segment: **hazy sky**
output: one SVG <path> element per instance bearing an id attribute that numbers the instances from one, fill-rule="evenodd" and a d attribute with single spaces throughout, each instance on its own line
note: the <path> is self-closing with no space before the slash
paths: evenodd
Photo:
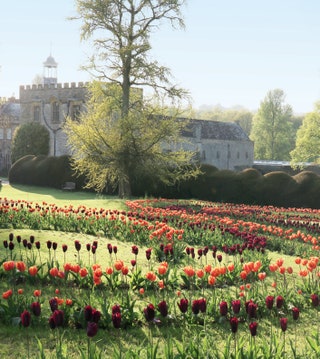
<path id="1" fill-rule="evenodd" d="M 162 26 L 152 38 L 153 49 L 151 55 L 170 68 L 178 84 L 189 90 L 194 101 L 193 105 L 196 109 L 203 105 L 221 105 L 225 107 L 240 105 L 250 110 L 256 110 L 269 90 L 280 88 L 286 93 L 286 103 L 291 105 L 296 113 L 311 112 L 314 108 L 314 103 L 320 99 L 320 0 L 189 0 L 183 11 L 187 30 L 173 30 Z M 79 28 L 81 23 L 65 19 L 76 14 L 74 0 L 16 0 L 1 2 L 0 13 L 0 97 L 19 96 L 19 85 L 31 85 L 36 75 L 43 74 L 43 63 L 51 53 L 58 63 L 58 82 L 77 82 L 90 80 L 89 75 L 79 70 L 93 50 L 86 43 L 80 44 Z"/>

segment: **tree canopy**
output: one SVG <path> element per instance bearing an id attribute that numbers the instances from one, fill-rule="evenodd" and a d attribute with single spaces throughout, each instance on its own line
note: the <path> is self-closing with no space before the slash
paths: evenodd
<path id="1" fill-rule="evenodd" d="M 119 187 L 121 178 L 128 178 L 129 183 L 140 178 L 150 177 L 170 185 L 179 180 L 194 176 L 199 172 L 193 160 L 194 152 L 183 150 L 183 142 L 180 137 L 181 130 L 185 127 L 184 121 L 173 120 L 171 116 L 159 115 L 164 108 L 150 106 L 145 102 L 138 107 L 130 110 L 128 116 L 120 117 L 119 101 L 116 100 L 116 91 L 121 97 L 121 91 L 117 85 L 106 84 L 99 82 L 93 82 L 90 86 L 91 95 L 87 105 L 87 112 L 81 115 L 78 122 L 74 122 L 70 117 L 66 120 L 65 130 L 68 136 L 68 142 L 72 151 L 74 169 L 79 173 L 85 174 L 88 180 L 87 186 L 101 191 L 107 186 Z M 129 195 L 128 192 L 119 195 Z"/>
<path id="2" fill-rule="evenodd" d="M 294 136 L 291 123 L 292 111 L 291 106 L 285 103 L 285 93 L 280 89 L 276 89 L 268 92 L 261 104 L 257 114 L 254 116 L 251 130 L 250 137 L 254 142 L 254 154 L 256 159 L 265 160 L 289 160 L 289 154 Z"/>
<path id="3" fill-rule="evenodd" d="M 194 153 L 182 151 L 181 142 L 177 141 L 178 134 L 186 124 L 176 120 L 178 112 L 174 110 L 169 116 L 158 103 L 170 103 L 171 108 L 179 108 L 179 102 L 187 98 L 187 91 L 172 84 L 170 70 L 151 58 L 149 54 L 151 47 L 150 36 L 165 20 L 175 27 L 183 27 L 184 23 L 181 14 L 181 8 L 186 0 L 76 0 L 78 16 L 73 18 L 82 21 L 80 36 L 82 40 L 92 40 L 95 51 L 88 64 L 83 67 L 91 73 L 96 80 L 90 88 L 90 96 L 87 113 L 82 115 L 79 123 L 73 123 L 69 118 L 64 129 L 68 136 L 68 142 L 73 152 L 73 162 L 75 170 L 88 176 L 88 186 L 101 191 L 108 183 L 119 186 L 120 197 L 131 195 L 131 180 L 140 173 L 151 173 L 170 183 L 174 180 L 196 174 L 190 165 Z M 153 91 L 153 102 L 147 101 L 139 87 L 143 89 L 150 87 Z M 163 151 L 165 143 L 177 144 L 176 151 Z"/>
<path id="4" fill-rule="evenodd" d="M 20 125 L 15 131 L 13 135 L 11 152 L 12 162 L 13 163 L 26 155 L 48 155 L 49 151 L 49 133 L 47 129 L 42 125 L 38 123 L 34 122 L 24 124 Z"/>
<path id="5" fill-rule="evenodd" d="M 297 132 L 296 145 L 295 149 L 291 153 L 291 163 L 293 167 L 305 167 L 304 163 L 311 162 L 320 163 L 320 102 L 315 104 L 314 111 L 306 115 L 303 121 L 301 126 Z"/>

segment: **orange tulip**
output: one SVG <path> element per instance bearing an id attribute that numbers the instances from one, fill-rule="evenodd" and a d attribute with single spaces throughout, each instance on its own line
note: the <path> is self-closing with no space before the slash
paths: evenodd
<path id="1" fill-rule="evenodd" d="M 201 279 L 201 277 L 202 279 L 205 273 L 203 269 L 198 269 L 196 272 L 197 277 Z"/>
<path id="2" fill-rule="evenodd" d="M 5 271 L 10 271 L 14 269 L 15 267 L 15 262 L 13 261 L 7 261 L 3 263 L 3 267 Z"/>
<path id="3" fill-rule="evenodd" d="M 35 289 L 33 295 L 36 297 L 40 297 L 41 295 L 41 290 L 37 289 L 36 291 Z"/>
<path id="4" fill-rule="evenodd" d="M 50 269 L 49 272 L 52 277 L 57 277 L 59 272 L 58 268 L 54 267 Z"/>
<path id="5" fill-rule="evenodd" d="M 151 271 L 150 271 L 146 273 L 146 279 L 148 279 L 150 281 L 154 282 L 156 280 L 156 276 L 155 273 L 154 273 Z"/>
<path id="6" fill-rule="evenodd" d="M 79 274 L 81 278 L 83 278 L 87 276 L 88 275 L 88 271 L 87 268 L 84 267 L 80 269 Z"/>
<path id="7" fill-rule="evenodd" d="M 29 267 L 28 271 L 31 276 L 36 276 L 38 272 L 38 270 L 36 266 L 33 266 Z"/>
<path id="8" fill-rule="evenodd" d="M 21 295 L 25 292 L 24 291 L 22 288 L 19 288 L 17 292 L 18 292 L 19 295 Z"/>
<path id="9" fill-rule="evenodd" d="M 163 265 L 160 265 L 158 268 L 158 274 L 160 275 L 164 275 L 167 271 L 167 267 Z"/>
<path id="10" fill-rule="evenodd" d="M 113 268 L 111 267 L 107 267 L 106 270 L 106 274 L 111 275 L 113 272 Z"/>
<path id="11" fill-rule="evenodd" d="M 259 274 L 258 272 L 258 277 L 260 281 L 263 281 L 266 277 L 266 273 L 264 272 L 260 272 Z"/>
<path id="12" fill-rule="evenodd" d="M 129 270 L 127 266 L 123 266 L 121 269 L 123 275 L 127 275 L 129 271 Z"/>
<path id="13" fill-rule="evenodd" d="M 118 271 L 120 271 L 124 264 L 122 260 L 116 260 L 114 264 L 115 269 Z"/>
<path id="14" fill-rule="evenodd" d="M 185 274 L 189 277 L 193 277 L 195 275 L 195 271 L 193 267 L 191 266 L 186 266 L 183 270 Z"/>
<path id="15" fill-rule="evenodd" d="M 12 296 L 13 292 L 10 288 L 9 290 L 8 290 L 2 294 L 2 298 L 5 299 L 7 299 Z"/>
<path id="16" fill-rule="evenodd" d="M 19 272 L 24 272 L 26 269 L 26 265 L 23 261 L 19 261 L 17 262 L 16 263 L 16 268 L 17 268 Z"/>
<path id="17" fill-rule="evenodd" d="M 208 284 L 212 286 L 215 284 L 216 280 L 216 278 L 214 276 L 210 275 L 209 274 L 208 280 Z"/>

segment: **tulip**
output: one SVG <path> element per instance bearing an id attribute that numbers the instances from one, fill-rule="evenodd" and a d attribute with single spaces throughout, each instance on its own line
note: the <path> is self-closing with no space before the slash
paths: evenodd
<path id="1" fill-rule="evenodd" d="M 168 314 L 168 307 L 166 301 L 162 301 L 158 304 L 158 308 L 160 313 L 163 317 L 166 317 Z"/>
<path id="2" fill-rule="evenodd" d="M 90 305 L 86 305 L 88 306 L 85 306 L 84 311 L 84 317 L 86 321 L 92 321 L 92 313 L 93 309 Z"/>
<path id="3" fill-rule="evenodd" d="M 63 252 L 65 253 L 67 251 L 68 247 L 66 244 L 63 244 L 62 247 Z"/>
<path id="4" fill-rule="evenodd" d="M 232 317 L 231 319 L 230 317 L 230 321 L 231 331 L 234 333 L 236 333 L 238 329 L 238 322 L 239 322 L 237 317 Z"/>
<path id="5" fill-rule="evenodd" d="M 217 254 L 217 258 L 218 262 L 221 262 L 222 260 L 222 256 L 220 253 L 218 256 Z"/>
<path id="6" fill-rule="evenodd" d="M 55 325 L 55 327 L 58 327 L 63 325 L 64 319 L 64 312 L 61 310 L 57 310 L 59 309 L 55 310 L 51 316 Z"/>
<path id="7" fill-rule="evenodd" d="M 271 310 L 273 307 L 274 301 L 274 297 L 269 295 L 269 296 L 266 297 L 266 305 L 267 309 Z"/>
<path id="8" fill-rule="evenodd" d="M 241 304 L 240 300 L 233 300 L 232 303 L 232 309 L 234 313 L 234 314 L 238 314 L 240 312 L 240 308 Z"/>
<path id="9" fill-rule="evenodd" d="M 32 243 L 33 244 L 35 240 L 35 237 L 32 235 L 30 235 L 29 240 L 30 238 L 30 243 Z"/>
<path id="10" fill-rule="evenodd" d="M 277 295 L 276 302 L 276 306 L 278 309 L 282 308 L 282 307 L 284 303 L 284 299 L 283 297 L 279 295 L 278 297 Z"/>
<path id="11" fill-rule="evenodd" d="M 300 312 L 299 308 L 295 307 L 294 308 L 293 306 L 292 311 L 293 320 L 298 320 Z"/>
<path id="12" fill-rule="evenodd" d="M 40 302 L 36 301 L 37 302 L 33 302 L 30 307 L 33 314 L 38 317 L 39 315 L 40 317 L 41 311 L 41 307 Z"/>
<path id="13" fill-rule="evenodd" d="M 29 326 L 31 322 L 31 315 L 29 311 L 25 310 L 21 313 L 20 317 L 21 321 L 21 324 L 25 327 L 29 327 Z"/>
<path id="14" fill-rule="evenodd" d="M 117 312 L 112 314 L 112 321 L 114 328 L 118 329 L 119 328 L 121 327 L 121 313 L 119 312 Z"/>
<path id="15" fill-rule="evenodd" d="M 146 259 L 149 260 L 150 260 L 151 256 L 151 253 L 152 249 L 150 248 L 146 250 Z"/>
<path id="16" fill-rule="evenodd" d="M 40 249 L 41 245 L 39 241 L 38 241 L 34 243 L 36 244 L 35 245 L 38 250 Z"/>
<path id="17" fill-rule="evenodd" d="M 52 246 L 52 242 L 51 241 L 47 241 L 46 244 L 47 244 L 47 248 L 50 250 Z"/>
<path id="18" fill-rule="evenodd" d="M 53 298 L 49 300 L 49 304 L 52 312 L 53 312 L 58 309 L 58 302 L 56 298 Z"/>
<path id="19" fill-rule="evenodd" d="M 155 309 L 153 305 L 153 304 L 150 303 L 146 308 L 145 307 L 143 311 L 144 313 L 145 319 L 148 321 L 152 321 L 154 319 L 155 315 Z"/>
<path id="20" fill-rule="evenodd" d="M 222 301 L 221 303 L 220 301 L 220 315 L 223 316 L 227 316 L 228 312 L 228 305 L 226 301 Z"/>
<path id="21" fill-rule="evenodd" d="M 13 241 L 14 237 L 14 235 L 15 234 L 11 233 L 9 235 L 9 241 Z"/>
<path id="22" fill-rule="evenodd" d="M 97 334 L 98 330 L 98 326 L 97 323 L 93 322 L 88 322 L 87 326 L 87 330 L 86 330 L 88 338 L 89 337 L 93 337 Z"/>
<path id="23" fill-rule="evenodd" d="M 285 332 L 287 329 L 287 318 L 280 318 L 280 325 L 283 332 Z"/>
<path id="24" fill-rule="evenodd" d="M 320 303 L 319 296 L 316 294 L 311 294 L 311 297 L 312 305 L 315 307 L 319 306 L 319 301 Z"/>
<path id="25" fill-rule="evenodd" d="M 256 322 L 250 322 L 249 325 L 249 329 L 252 337 L 256 336 L 257 332 L 258 323 Z"/>
<path id="26" fill-rule="evenodd" d="M 249 301 L 249 303 L 248 301 L 246 307 L 247 313 L 249 318 L 256 318 L 257 316 L 257 310 L 258 306 L 253 301 Z"/>
<path id="27" fill-rule="evenodd" d="M 101 317 L 101 312 L 99 310 L 93 309 L 92 312 L 92 322 L 98 323 Z"/>
<path id="28" fill-rule="evenodd" d="M 133 246 L 132 247 L 132 252 L 134 255 L 138 255 L 139 250 L 137 246 L 135 245 Z"/>
<path id="29" fill-rule="evenodd" d="M 180 303 L 179 301 L 178 306 L 180 310 L 182 313 L 186 313 L 188 308 L 188 299 L 182 298 L 181 297 Z"/>

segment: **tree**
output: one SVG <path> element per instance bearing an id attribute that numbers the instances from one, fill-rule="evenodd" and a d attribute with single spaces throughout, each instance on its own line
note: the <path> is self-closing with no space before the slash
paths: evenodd
<path id="1" fill-rule="evenodd" d="M 26 155 L 48 155 L 49 151 L 49 132 L 45 127 L 38 123 L 34 122 L 29 122 L 31 123 L 22 124 L 15 130 L 12 141 L 12 153 L 11 151 L 12 163 Z"/>
<path id="2" fill-rule="evenodd" d="M 290 152 L 291 158 L 291 165 L 294 167 L 299 167 L 304 168 L 306 162 L 313 162 L 320 163 L 320 102 L 315 104 L 315 110 L 304 117 L 301 127 L 297 131 L 296 145 L 293 151 Z"/>
<path id="3" fill-rule="evenodd" d="M 294 135 L 291 124 L 292 110 L 291 106 L 285 104 L 285 93 L 280 89 L 276 89 L 268 92 L 265 98 L 261 103 L 260 107 L 255 117 L 254 115 L 250 137 L 254 142 L 254 152 L 255 158 L 263 160 L 289 160 L 290 144 L 292 145 L 292 138 Z"/>
<path id="4" fill-rule="evenodd" d="M 180 138 L 180 133 L 185 124 L 177 120 L 172 121 L 172 113 L 168 116 L 158 116 L 164 110 L 144 102 L 137 101 L 140 105 L 130 109 L 128 116 L 121 118 L 118 100 L 121 96 L 121 90 L 118 85 L 107 84 L 95 81 L 89 86 L 90 96 L 87 105 L 87 112 L 80 115 L 79 123 L 68 118 L 64 127 L 72 153 L 73 167 L 77 172 L 85 175 L 88 180 L 87 187 L 96 189 L 101 192 L 107 186 L 120 186 L 121 179 L 126 178 L 126 182 L 130 184 L 135 180 L 147 177 L 159 180 L 168 185 L 173 184 L 179 180 L 189 178 L 198 174 L 198 169 L 193 160 L 194 152 L 183 150 L 183 142 Z M 129 196 L 128 188 L 119 188 L 120 197 Z M 136 94 L 133 99 L 137 98 L 140 94 Z"/>
<path id="5" fill-rule="evenodd" d="M 140 156 L 144 155 L 158 153 L 160 144 L 172 139 L 177 133 L 177 124 L 182 125 L 173 118 L 156 117 L 154 108 L 143 99 L 142 92 L 136 91 L 139 86 L 152 88 L 154 96 L 163 96 L 171 100 L 172 105 L 176 105 L 177 101 L 185 99 L 187 95 L 186 91 L 170 83 L 170 70 L 147 57 L 151 49 L 150 38 L 151 34 L 164 21 L 168 21 L 174 26 L 183 27 L 184 23 L 181 17 L 181 8 L 186 0 L 76 0 L 79 16 L 71 19 L 81 19 L 82 23 L 80 35 L 82 40 L 93 39 L 93 44 L 96 50 L 88 65 L 83 67 L 98 80 L 116 85 L 105 87 L 96 83 L 91 89 L 91 99 L 86 117 L 83 117 L 78 130 L 69 120 L 66 127 L 70 145 L 74 152 L 74 167 L 81 173 L 86 173 L 89 177 L 88 186 L 101 190 L 108 180 L 119 185 L 119 193 L 121 197 L 131 195 L 131 181 L 136 172 L 136 166 L 147 171 L 147 164 L 154 166 L 167 159 L 167 171 L 177 168 L 182 176 L 182 168 L 190 169 L 186 163 L 191 154 L 182 155 L 180 150 L 174 158 L 173 153 L 154 162 Z M 84 127 L 87 120 L 97 132 L 88 131 L 88 135 L 99 138 L 103 143 L 103 150 L 92 148 L 91 139 L 82 140 Z M 108 129 L 108 138 L 104 137 L 97 125 Z M 97 175 L 98 171 L 107 175 L 103 181 L 103 175 Z M 161 166 L 162 173 L 166 166 Z M 114 169 L 111 176 L 110 168 Z M 153 136 L 152 129 L 157 134 Z M 92 38 L 97 34 L 99 38 Z"/>

